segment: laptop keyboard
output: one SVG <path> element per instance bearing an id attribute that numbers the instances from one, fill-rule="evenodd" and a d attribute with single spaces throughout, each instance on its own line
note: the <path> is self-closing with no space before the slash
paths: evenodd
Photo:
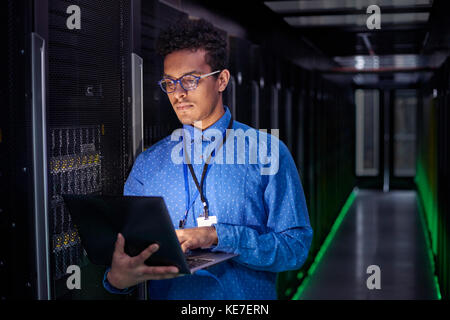
<path id="1" fill-rule="evenodd" d="M 211 259 L 200 258 L 192 257 L 186 257 L 186 261 L 188 266 L 190 269 L 200 266 L 209 262 L 215 261 Z"/>

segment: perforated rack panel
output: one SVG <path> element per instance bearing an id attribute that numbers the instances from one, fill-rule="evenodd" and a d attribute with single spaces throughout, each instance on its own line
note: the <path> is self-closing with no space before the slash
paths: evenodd
<path id="1" fill-rule="evenodd" d="M 55 298 L 92 298 L 104 294 L 101 281 L 102 269 L 90 264 L 86 257 L 77 230 L 64 204 L 61 194 L 121 194 L 131 159 L 130 144 L 129 88 L 130 70 L 130 1 L 122 0 L 80 0 L 68 2 L 63 0 L 50 0 L 48 18 L 48 107 L 47 138 L 49 186 L 49 212 L 53 286 Z M 88 282 L 83 282 L 81 286 L 91 286 L 78 292 L 69 292 L 65 286 L 66 270 L 69 265 L 79 265 L 82 269 L 83 278 L 93 278 Z M 70 29 L 65 25 L 69 14 L 65 12 L 71 4 L 80 6 L 81 13 L 81 29 Z"/>
<path id="2" fill-rule="evenodd" d="M 165 93 L 162 92 L 157 84 L 163 73 L 163 58 L 155 52 L 156 38 L 161 30 L 183 17 L 188 16 L 184 13 L 176 9 L 159 2 L 151 0 L 152 1 L 142 1 L 142 30 L 142 55 L 144 62 L 144 81 L 143 86 L 144 106 L 144 147 L 147 148 L 170 134 L 177 128 L 181 126 L 171 105 Z"/>

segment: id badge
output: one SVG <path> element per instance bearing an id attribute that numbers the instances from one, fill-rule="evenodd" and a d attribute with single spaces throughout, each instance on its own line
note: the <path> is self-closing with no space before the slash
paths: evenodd
<path id="1" fill-rule="evenodd" d="M 206 219 L 203 217 L 198 217 L 197 219 L 197 223 L 198 227 L 207 227 L 212 226 L 212 225 L 217 223 L 217 217 L 215 216 L 209 216 L 208 219 Z"/>

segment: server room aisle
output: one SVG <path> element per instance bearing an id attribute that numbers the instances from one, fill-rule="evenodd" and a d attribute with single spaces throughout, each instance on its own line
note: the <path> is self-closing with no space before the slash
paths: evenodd
<path id="1" fill-rule="evenodd" d="M 360 190 L 353 204 L 349 210 L 327 251 L 314 272 L 299 299 L 437 299 L 437 293 L 434 282 L 431 263 L 428 254 L 428 249 L 417 200 L 417 195 L 415 191 L 394 191 L 387 193 L 379 191 Z M 367 280 L 374 272 L 366 273 L 369 265 L 376 265 L 380 267 L 381 289 L 367 289 Z"/>

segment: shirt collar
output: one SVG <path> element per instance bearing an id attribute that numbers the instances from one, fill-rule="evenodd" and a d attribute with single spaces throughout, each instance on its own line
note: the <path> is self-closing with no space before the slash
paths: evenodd
<path id="1" fill-rule="evenodd" d="M 226 130 L 228 127 L 229 122 L 231 118 L 231 112 L 230 112 L 228 107 L 224 106 L 225 113 L 222 116 L 222 117 L 213 124 L 203 131 L 191 125 L 183 125 L 183 129 L 187 131 L 190 135 L 193 141 L 194 137 L 198 137 L 202 138 L 204 133 L 208 132 L 208 131 L 213 129 L 218 130 L 222 132 Z"/>

